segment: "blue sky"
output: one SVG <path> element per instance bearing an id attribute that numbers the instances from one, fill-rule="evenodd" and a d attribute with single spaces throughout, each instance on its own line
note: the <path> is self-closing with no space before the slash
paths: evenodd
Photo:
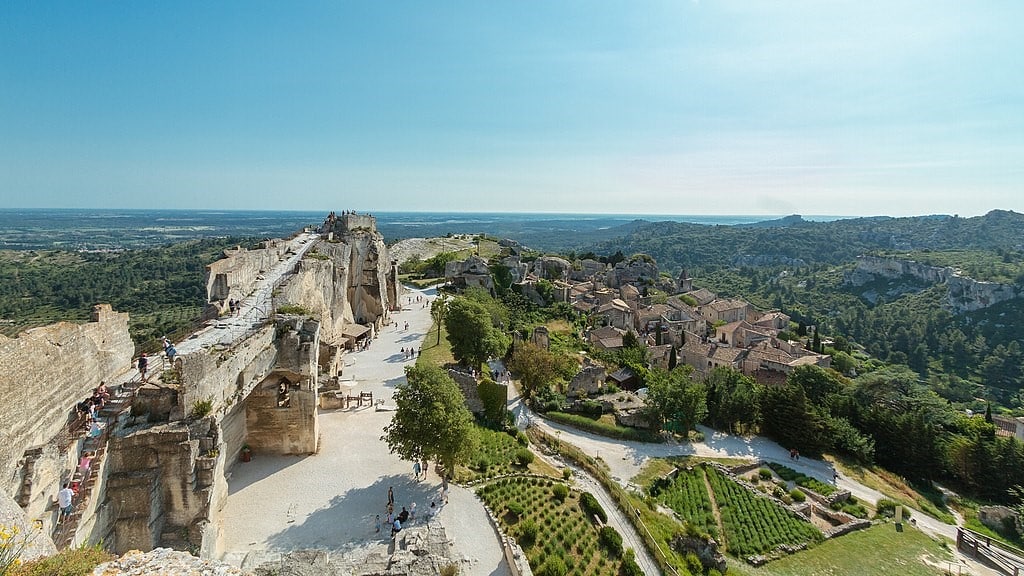
<path id="1" fill-rule="evenodd" d="M 209 208 L 392 211 L 514 211 L 695 214 L 978 215 L 993 209 L 1024 210 L 1024 2 L 716 1 L 442 2 L 45 2 L 9 0 L 0 4 L 0 207 Z"/>

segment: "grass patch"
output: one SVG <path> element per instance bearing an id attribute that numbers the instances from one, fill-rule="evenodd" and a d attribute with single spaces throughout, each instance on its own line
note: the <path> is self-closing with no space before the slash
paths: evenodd
<path id="1" fill-rule="evenodd" d="M 421 362 L 439 366 L 444 366 L 455 363 L 455 361 L 447 335 L 447 331 L 442 324 L 441 331 L 440 343 L 438 343 L 437 332 L 438 328 L 437 324 L 433 324 L 427 333 L 423 341 L 420 354 L 417 357 L 417 364 Z"/>
<path id="2" fill-rule="evenodd" d="M 852 464 L 837 459 L 833 462 L 843 474 L 853 478 L 862 484 L 883 493 L 887 497 L 908 507 L 920 510 L 946 524 L 955 525 L 957 521 L 945 505 L 936 505 L 934 493 L 931 499 L 926 494 L 910 485 L 906 480 L 889 471 L 874 466 L 868 467 Z"/>
<path id="3" fill-rule="evenodd" d="M 555 422 L 571 426 L 592 433 L 612 438 L 623 440 L 647 442 L 658 442 L 663 441 L 658 434 L 645 430 L 621 426 L 599 419 L 595 419 L 580 415 L 554 411 L 549 411 L 544 416 Z"/>
<path id="4" fill-rule="evenodd" d="M 455 482 L 463 483 L 515 473 L 527 472 L 555 477 L 559 476 L 560 472 L 550 465 L 539 459 L 534 459 L 526 467 L 517 463 L 519 450 L 529 450 L 519 444 L 515 436 L 503 431 L 497 431 L 478 424 L 476 428 L 477 446 L 466 466 L 457 466 L 455 472 Z"/>
<path id="5" fill-rule="evenodd" d="M 792 556 L 785 557 L 758 568 L 736 562 L 730 563 L 729 573 L 744 576 L 805 576 L 855 574 L 859 576 L 933 576 L 946 573 L 946 569 L 956 564 L 949 549 L 911 526 L 904 524 L 904 532 L 896 532 L 894 524 L 880 524 L 838 538 L 827 540 L 811 549 Z"/>
<path id="6" fill-rule="evenodd" d="M 32 560 L 13 568 L 8 572 L 9 576 L 84 576 L 92 574 L 94 569 L 98 564 L 115 559 L 117 556 L 98 546 L 84 547 L 65 550 L 49 557 Z"/>
<path id="7" fill-rule="evenodd" d="M 597 528 L 585 515 L 577 493 L 569 491 L 561 500 L 556 492 L 559 486 L 564 490 L 565 486 L 557 481 L 515 477 L 494 481 L 478 489 L 479 496 L 496 515 L 504 532 L 517 538 L 523 546 L 531 567 L 536 574 L 547 573 L 556 565 L 565 567 L 557 572 L 571 576 L 617 576 L 621 568 L 621 536 L 616 533 L 619 548 L 607 543 L 616 539 L 607 533 L 602 541 Z M 503 513 L 512 508 L 522 513 Z"/>
<path id="8" fill-rule="evenodd" d="M 836 487 L 811 477 L 805 475 L 779 463 L 773 462 L 766 464 L 781 478 L 786 481 L 793 481 L 799 486 L 807 488 L 814 491 L 823 496 L 828 496 L 836 492 Z"/>

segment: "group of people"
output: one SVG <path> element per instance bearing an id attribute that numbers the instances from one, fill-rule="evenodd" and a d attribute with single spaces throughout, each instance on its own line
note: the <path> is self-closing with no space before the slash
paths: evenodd
<path id="1" fill-rule="evenodd" d="M 231 298 L 228 303 L 231 315 L 238 315 L 241 310 L 241 301 Z"/>
<path id="2" fill-rule="evenodd" d="M 402 347 L 401 351 L 404 360 L 414 359 L 419 356 L 419 351 L 412 347 L 406 348 Z"/>
<path id="3" fill-rule="evenodd" d="M 102 380 L 99 385 L 93 391 L 91 396 L 83 400 L 76 405 L 76 412 L 80 417 L 84 416 L 86 425 L 89 427 L 89 435 L 94 437 L 99 435 L 102 431 L 102 426 L 98 420 L 98 411 L 103 408 L 110 398 L 110 393 L 105 383 Z"/>
<path id="4" fill-rule="evenodd" d="M 403 506 L 400 512 L 395 513 L 394 508 L 394 492 L 393 487 L 389 487 L 388 492 L 388 502 L 386 508 L 386 514 L 382 524 L 380 514 L 375 517 L 375 529 L 378 534 L 384 525 L 390 527 L 390 534 L 392 538 L 396 537 L 403 528 L 416 519 L 416 502 L 412 503 L 408 508 Z M 428 519 L 434 517 L 440 509 L 436 501 L 431 501 Z M 443 502 L 447 502 L 447 487 L 445 487 L 442 498 Z M 418 460 L 415 465 L 421 465 Z"/>

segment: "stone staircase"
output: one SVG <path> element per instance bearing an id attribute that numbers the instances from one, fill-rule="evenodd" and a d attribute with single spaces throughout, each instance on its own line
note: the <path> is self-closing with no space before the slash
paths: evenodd
<path id="1" fill-rule="evenodd" d="M 121 427 L 129 415 L 135 391 L 144 384 L 137 376 L 112 389 L 111 397 L 97 413 L 97 419 L 104 424 L 101 434 L 94 436 L 89 436 L 89 427 L 83 424 L 69 430 L 69 445 L 81 441 L 81 454 L 92 453 L 91 460 L 88 467 L 84 470 L 77 465 L 71 481 L 73 487 L 77 487 L 73 511 L 70 515 L 66 516 L 62 514 L 55 528 L 53 539 L 58 549 L 62 550 L 74 545 L 78 527 L 100 481 L 110 435 Z M 26 480 L 30 477 L 26 472 Z"/>

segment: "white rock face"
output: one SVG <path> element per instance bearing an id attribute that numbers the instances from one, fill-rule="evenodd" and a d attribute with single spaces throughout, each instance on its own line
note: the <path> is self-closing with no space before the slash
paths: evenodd
<path id="1" fill-rule="evenodd" d="M 979 310 L 1020 296 L 1021 292 L 1016 286 L 990 282 L 982 282 L 962 275 L 952 267 L 936 267 L 909 260 L 868 256 L 860 256 L 858 260 L 856 269 L 847 275 L 846 282 L 855 286 L 862 286 L 878 278 L 896 279 L 906 275 L 931 284 L 947 284 L 947 305 L 956 313 Z"/>

